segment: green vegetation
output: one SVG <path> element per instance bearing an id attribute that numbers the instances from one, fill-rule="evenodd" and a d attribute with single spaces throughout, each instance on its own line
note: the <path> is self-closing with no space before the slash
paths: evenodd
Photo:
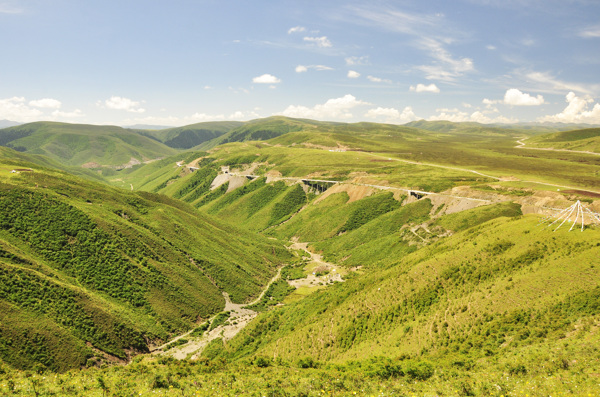
<path id="1" fill-rule="evenodd" d="M 598 153 L 600 153 L 600 128 L 589 128 L 577 130 L 564 131 L 538 136 L 537 136 L 526 141 L 526 146 L 558 149 L 567 150 L 588 151 Z"/>
<path id="2" fill-rule="evenodd" d="M 248 306 L 249 309 L 257 311 L 262 312 L 266 310 L 270 307 L 279 304 L 283 301 L 285 297 L 295 290 L 295 288 L 290 286 L 287 281 L 281 279 L 272 283 L 266 291 L 261 300 L 255 304 Z"/>
<path id="3" fill-rule="evenodd" d="M 190 149 L 217 138 L 235 128 L 239 127 L 244 123 L 232 121 L 222 121 L 220 122 L 204 122 L 180 127 L 157 130 L 135 130 L 140 134 L 157 140 L 172 148 L 181 149 Z"/>
<path id="4" fill-rule="evenodd" d="M 2 148 L 0 177 L 0 394 L 147 395 L 356 395 L 531 395 L 593 393 L 597 387 L 600 308 L 599 230 L 590 226 L 582 233 L 549 229 L 539 224 L 540 216 L 522 214 L 565 203 L 571 194 L 588 194 L 586 204 L 599 209 L 594 191 L 600 189 L 600 157 L 589 154 L 515 148 L 517 138 L 572 150 L 590 150 L 596 130 L 567 131 L 545 135 L 549 128 L 512 128 L 466 123 L 417 121 L 404 126 L 369 123 L 344 124 L 276 117 L 244 123 L 197 125 L 168 131 L 128 131 L 182 148 L 213 148 L 208 152 L 184 152 L 119 171 L 103 169 L 102 175 L 120 189 L 84 180 L 51 168 L 54 162 Z M 281 274 L 256 303 L 246 308 L 260 313 L 231 339 L 229 331 L 244 325 L 236 312 L 224 312 L 226 292 L 234 303 L 252 302 L 281 265 Z M 21 129 L 2 133 L 7 144 L 26 142 L 38 132 Z M 187 351 L 218 326 L 224 330 L 200 352 Z M 170 343 L 158 357 L 143 356 L 150 348 L 191 330 L 189 334 Z M 286 250 L 292 240 L 323 256 L 308 261 L 304 252 Z M 321 276 L 343 274 L 342 282 L 326 282 L 311 275 Z M 182 353 L 201 358 L 177 361 L 167 356 Z M 63 372 L 80 367 L 88 369 L 50 377 L 48 371 Z M 445 192 L 418 198 L 410 191 Z M 564 185 L 575 186 L 580 192 L 555 192 Z M 108 361 L 130 361 L 127 366 L 104 366 Z M 12 168 L 35 168 L 34 172 L 9 173 Z"/>
<path id="5" fill-rule="evenodd" d="M 129 165 L 174 154 L 175 150 L 163 144 L 129 130 L 113 126 L 103 126 L 85 125 L 50 122 L 36 122 L 0 130 L 0 145 L 8 145 L 21 151 L 33 154 L 41 154 L 64 164 L 74 166 L 84 166 L 88 168 L 100 168 L 107 166 L 122 168 Z"/>
<path id="6" fill-rule="evenodd" d="M 37 171 L 10 176 L 8 172 L 0 175 L 0 315 L 3 332 L 0 337 L 0 358 L 18 368 L 31 368 L 39 364 L 52 370 L 61 371 L 83 365 L 89 360 L 103 360 L 106 353 L 125 360 L 128 352 L 146 352 L 150 341 L 167 339 L 169 335 L 193 328 L 199 316 L 205 318 L 225 307 L 221 291 L 226 291 L 236 303 L 251 300 L 274 274 L 276 266 L 289 255 L 287 250 L 272 242 L 249 234 L 199 213 L 182 202 L 148 193 L 130 193 L 83 180 L 55 171 Z M 13 168 L 23 168 L 16 161 Z"/>

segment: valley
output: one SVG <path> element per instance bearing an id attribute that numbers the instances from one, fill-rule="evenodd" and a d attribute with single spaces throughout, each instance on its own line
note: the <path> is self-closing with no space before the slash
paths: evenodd
<path id="1" fill-rule="evenodd" d="M 246 122 L 203 123 L 156 131 L 35 123 L 0 130 L 0 141 L 17 149 L 0 146 L 0 390 L 11 395 L 153 395 L 404 395 L 541 395 L 594 393 L 600 371 L 596 358 L 600 325 L 599 263 L 600 231 L 594 221 L 569 216 L 561 228 L 540 222 L 579 202 L 595 214 L 600 212 L 600 160 L 593 146 L 598 129 L 569 131 L 425 121 L 399 125 L 368 123 L 332 123 L 278 116 Z M 107 141 L 98 147 L 99 137 L 132 141 L 130 146 Z M 120 154 L 147 141 L 147 152 Z M 128 156 L 137 160 L 130 167 L 115 169 Z M 544 142 L 566 142 L 570 145 L 546 147 Z M 80 146 L 53 150 L 77 141 Z M 100 165 L 89 169 L 87 159 Z"/>

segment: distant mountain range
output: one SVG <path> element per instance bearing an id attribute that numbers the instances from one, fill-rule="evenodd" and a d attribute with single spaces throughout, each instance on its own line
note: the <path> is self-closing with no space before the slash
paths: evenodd
<path id="1" fill-rule="evenodd" d="M 21 124 L 23 123 L 20 123 L 8 120 L 0 120 L 0 128 L 4 128 L 16 126 Z"/>

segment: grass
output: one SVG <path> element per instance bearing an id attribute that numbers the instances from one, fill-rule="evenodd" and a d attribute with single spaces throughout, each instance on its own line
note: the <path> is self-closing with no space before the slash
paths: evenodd
<path id="1" fill-rule="evenodd" d="M 102 351 L 124 360 L 127 351 L 145 352 L 150 341 L 167 339 L 171 335 L 194 327 L 197 321 L 221 310 L 225 306 L 221 290 L 228 292 L 232 300 L 239 303 L 253 299 L 273 275 L 281 260 L 289 258 L 288 251 L 268 239 L 255 236 L 196 211 L 186 203 L 154 194 L 129 192 L 90 182 L 60 172 L 37 169 L 34 173 L 0 173 L 0 239 L 1 317 L 4 330 L 0 339 L 0 358 L 16 367 L 31 368 L 38 363 L 57 371 L 80 366 L 93 357 L 103 361 Z M 12 168 L 23 168 L 24 164 L 15 161 Z M 62 342 L 42 343 L 60 338 Z M 94 352 L 85 342 L 99 350 Z"/>
<path id="2" fill-rule="evenodd" d="M 0 130 L 0 139 L 5 138 L 5 143 L 28 153 L 44 155 L 66 165 L 77 166 L 90 163 L 100 164 L 91 168 L 102 168 L 102 166 L 119 166 L 129 163 L 132 158 L 141 162 L 174 154 L 175 150 L 159 142 L 123 128 L 112 126 L 100 126 L 60 123 L 53 122 L 36 122 Z"/>
<path id="3" fill-rule="evenodd" d="M 3 369 L 0 383 L 9 393 L 9 378 L 17 393 L 56 392 L 58 387 L 88 395 L 120 394 L 343 395 L 511 395 L 591 392 L 596 385 L 599 319 L 599 231 L 593 227 L 579 233 L 543 228 L 535 215 L 522 215 L 518 204 L 507 202 L 444 215 L 426 198 L 408 204 L 407 196 L 369 188 L 367 197 L 353 201 L 359 183 L 435 191 L 466 185 L 487 192 L 497 188 L 507 199 L 551 188 L 540 183 L 561 183 L 594 190 L 598 185 L 600 161 L 596 156 L 513 148 L 522 131 L 445 123 L 417 124 L 406 127 L 366 123 L 346 124 L 275 118 L 263 124 L 256 122 L 234 137 L 240 140 L 217 147 L 210 153 L 188 153 L 187 161 L 205 156 L 199 171 L 187 175 L 174 168 L 174 157 L 124 172 L 121 183 L 138 177 L 144 189 L 164 193 L 128 192 L 80 180 L 53 170 L 15 175 L 0 171 L 6 191 L 20 196 L 7 202 L 18 207 L 3 212 L 0 264 L 5 283 L 0 307 L 2 335 L 11 334 L 0 348 L 3 360 L 14 366 L 44 371 L 36 363 L 60 371 L 80 365 L 97 365 L 87 345 L 90 324 L 107 334 L 102 348 L 121 356 L 142 336 L 161 339 L 197 325 L 223 308 L 222 289 L 236 302 L 250 301 L 274 272 L 276 264 L 293 257 L 282 249 L 282 242 L 297 237 L 345 273 L 345 282 L 290 290 L 284 280 L 274 283 L 256 308 L 264 311 L 231 340 L 213 340 L 197 362 L 142 357 L 125 367 L 90 368 L 58 381 L 39 379 L 32 373 Z M 234 173 L 256 162 L 256 174 L 347 181 L 349 190 L 322 197 L 313 188 L 293 181 L 257 179 L 227 193 L 228 183 L 210 192 L 208 187 L 223 164 Z M 98 229 L 96 238 L 111 256 L 91 256 L 89 267 L 106 260 L 106 273 L 90 271 L 83 260 L 68 262 L 80 252 L 95 252 L 82 237 Z M 316 268 L 297 258 L 281 275 L 295 278 Z M 521 181 L 500 181 L 470 172 L 467 168 L 495 176 L 513 176 Z M 91 321 L 64 322 L 69 311 L 85 314 Z M 12 157 L 2 165 L 20 164 L 16 153 L 7 151 Z M 266 142 L 247 142 L 251 137 L 263 139 L 290 130 Z M 328 148 L 343 146 L 356 151 L 328 152 Z M 43 290 L 44 310 L 33 290 Z M 115 330 L 126 331 L 121 346 Z M 38 210 L 38 220 L 26 216 Z M 26 203 L 44 202 L 34 209 Z M 39 316 L 39 328 L 30 320 Z M 360 265 L 361 272 L 346 271 Z"/>

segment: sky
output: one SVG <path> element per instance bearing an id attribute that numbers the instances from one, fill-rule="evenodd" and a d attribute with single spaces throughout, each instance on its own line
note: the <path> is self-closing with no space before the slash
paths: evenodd
<path id="1" fill-rule="evenodd" d="M 401 124 L 420 119 L 489 123 L 552 122 L 600 124 L 600 0 L 397 0 L 393 1 L 311 0 L 0 0 L 0 119 L 24 122 L 47 120 L 90 124 L 178 126 L 213 120 L 247 120 L 276 115 L 323 120 L 353 122 L 366 121 Z"/>

